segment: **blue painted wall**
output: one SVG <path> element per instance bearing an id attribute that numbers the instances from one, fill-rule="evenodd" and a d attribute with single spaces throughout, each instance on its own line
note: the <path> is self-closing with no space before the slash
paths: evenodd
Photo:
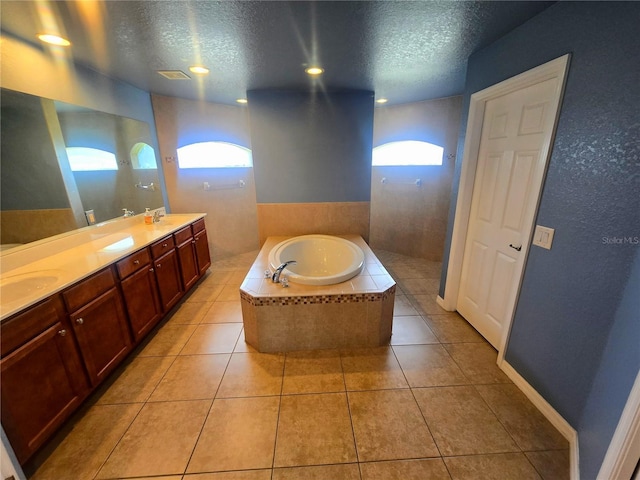
<path id="1" fill-rule="evenodd" d="M 582 441 L 580 451 L 582 479 L 594 479 L 635 376 L 640 325 L 637 311 L 626 307 L 623 292 L 630 288 L 638 294 L 637 282 L 629 275 L 640 246 L 633 240 L 640 235 L 640 74 L 638 26 L 640 22 L 640 4 L 635 2 L 560 2 L 469 58 L 462 118 L 467 119 L 470 94 L 567 53 L 572 54 L 568 79 L 538 216 L 536 223 L 557 229 L 551 251 L 533 247 L 530 252 L 505 358 L 578 432 Z M 449 248 L 455 205 L 452 201 L 446 252 Z M 461 129 L 458 159 L 462 159 L 466 119 Z M 607 378 L 606 397 L 593 386 Z M 459 160 L 455 172 L 453 199 L 457 194 L 460 164 Z M 595 408 L 608 410 L 606 415 L 594 420 Z M 448 257 L 444 259 L 442 290 L 443 294 Z M 620 369 L 617 361 L 623 358 L 632 363 Z M 625 335 L 615 332 L 624 325 Z M 637 342 L 624 341 L 626 335 Z"/>
<path id="2" fill-rule="evenodd" d="M 357 202 L 369 201 L 371 186 L 371 154 L 373 138 L 373 92 L 363 91 L 333 92 L 310 92 L 256 90 L 248 92 L 251 138 L 256 186 L 257 203 Z"/>

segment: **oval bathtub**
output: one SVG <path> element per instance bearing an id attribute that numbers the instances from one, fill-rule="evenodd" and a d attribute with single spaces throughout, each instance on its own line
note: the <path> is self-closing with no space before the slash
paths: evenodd
<path id="1" fill-rule="evenodd" d="M 286 261 L 295 260 L 296 264 L 288 265 L 283 272 L 290 282 L 307 285 L 329 285 L 344 282 L 359 274 L 364 266 L 364 254 L 361 248 L 352 242 L 339 237 L 315 234 L 295 237 L 284 241 L 273 247 L 269 254 L 269 262 L 273 270 Z"/>

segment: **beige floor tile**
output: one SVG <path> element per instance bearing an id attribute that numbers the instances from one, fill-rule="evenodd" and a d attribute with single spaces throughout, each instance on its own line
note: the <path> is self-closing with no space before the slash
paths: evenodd
<path id="1" fill-rule="evenodd" d="M 215 400 L 187 468 L 188 473 L 268 468 L 272 467 L 280 398 L 275 397 L 264 397 L 221 399 Z"/>
<path id="2" fill-rule="evenodd" d="M 429 326 L 441 343 L 484 343 L 485 341 L 481 335 L 465 320 L 461 316 L 456 313 L 449 314 L 435 315 L 430 315 L 426 317 L 426 321 Z"/>
<path id="3" fill-rule="evenodd" d="M 54 451 L 40 467 L 32 478 L 34 480 L 92 479 L 142 407 L 142 403 L 137 404 L 111 405 L 95 406 L 89 409 L 70 431 Z"/>
<path id="4" fill-rule="evenodd" d="M 191 292 L 189 296 L 184 301 L 188 303 L 197 302 L 213 302 L 217 300 L 224 289 L 224 285 L 210 284 L 206 285 L 200 284 L 196 289 Z"/>
<path id="5" fill-rule="evenodd" d="M 402 288 L 407 294 L 416 295 L 430 295 L 434 297 L 437 296 L 440 282 L 436 279 L 416 278 L 407 278 L 403 279 L 400 279 L 399 282 Z"/>
<path id="6" fill-rule="evenodd" d="M 341 351 L 341 358 L 347 390 L 363 390 L 408 388 L 408 384 L 392 349 L 388 347 L 346 350 Z"/>
<path id="7" fill-rule="evenodd" d="M 437 293 L 431 294 L 422 294 L 412 295 L 408 296 L 413 306 L 415 307 L 419 314 L 431 315 L 432 314 L 445 314 L 450 313 L 445 310 L 436 303 L 436 299 Z"/>
<path id="8" fill-rule="evenodd" d="M 444 463 L 442 459 L 438 458 L 436 459 L 404 460 L 373 462 L 360 464 L 362 475 L 362 480 L 451 480 Z"/>
<path id="9" fill-rule="evenodd" d="M 286 354 L 282 394 L 338 392 L 346 390 L 339 352 L 335 350 L 319 350 L 315 351 L 294 352 Z"/>
<path id="10" fill-rule="evenodd" d="M 544 416 L 514 384 L 498 384 L 494 385 L 476 385 L 477 390 L 519 446 L 524 451 L 553 450 L 568 449 L 568 442 Z"/>
<path id="11" fill-rule="evenodd" d="M 360 480 L 360 473 L 357 464 L 340 464 L 336 465 L 328 465 L 304 467 L 275 468 L 273 472 L 273 480 Z"/>
<path id="12" fill-rule="evenodd" d="M 417 311 L 411 304 L 406 295 L 400 295 L 396 294 L 394 302 L 394 317 L 407 315 L 412 316 L 418 315 Z"/>
<path id="13" fill-rule="evenodd" d="M 324 394 L 282 396 L 281 403 L 274 466 L 278 467 L 347 463 L 356 462 L 356 455 L 346 393 L 328 393 Z"/>
<path id="14" fill-rule="evenodd" d="M 209 287 L 215 285 L 225 285 L 235 272 L 228 270 L 216 270 L 210 269 L 207 273 L 206 278 L 202 279 L 201 286 Z"/>
<path id="15" fill-rule="evenodd" d="M 569 449 L 565 450 L 544 451 L 532 452 L 525 452 L 526 456 L 544 480 L 570 480 L 570 466 Z"/>
<path id="16" fill-rule="evenodd" d="M 271 469 L 266 470 L 250 470 L 230 472 L 220 472 L 185 475 L 181 480 L 271 480 Z"/>
<path id="17" fill-rule="evenodd" d="M 348 396 L 359 461 L 369 461 L 431 457 L 440 456 L 438 451 L 416 402 L 410 390 L 382 390 L 363 392 L 349 392 Z"/>
<path id="18" fill-rule="evenodd" d="M 180 352 L 180 355 L 210 354 L 221 353 L 232 353 L 242 330 L 242 324 L 199 324 L 193 334 Z"/>
<path id="19" fill-rule="evenodd" d="M 96 478 L 117 478 L 137 476 L 168 475 L 180 474 L 184 472 L 207 415 L 211 401 L 195 401 L 147 403 L 143 408 L 98 474 Z"/>
<path id="20" fill-rule="evenodd" d="M 393 318 L 393 330 L 390 345 L 434 344 L 439 343 L 438 339 L 420 316 L 402 316 Z"/>
<path id="21" fill-rule="evenodd" d="M 281 391 L 284 367 L 284 356 L 277 354 L 247 353 L 233 353 L 219 388 L 217 398 L 280 395 Z"/>
<path id="22" fill-rule="evenodd" d="M 246 342 L 244 334 L 244 327 L 234 349 L 234 353 L 259 353 L 256 349 L 247 343 Z"/>
<path id="23" fill-rule="evenodd" d="M 171 401 L 184 400 L 213 399 L 215 395 L 230 357 L 229 354 L 178 356 L 158 385 L 148 401 Z"/>
<path id="24" fill-rule="evenodd" d="M 225 283 L 229 285 L 234 285 L 239 288 L 246 276 L 247 277 L 248 273 L 246 269 L 241 269 L 243 270 L 238 270 L 232 271 L 229 277 Z M 265 273 L 261 271 L 257 276 L 256 272 L 252 272 L 252 277 L 257 278 L 263 278 Z"/>
<path id="25" fill-rule="evenodd" d="M 136 357 L 131 360 L 123 369 L 116 373 L 117 377 L 98 399 L 97 404 L 111 404 L 143 402 L 147 400 L 172 364 L 176 357 Z"/>
<path id="26" fill-rule="evenodd" d="M 450 344 L 444 346 L 471 383 L 476 384 L 511 383 L 508 377 L 501 371 L 497 365 L 497 351 L 487 343 L 478 343 Z"/>
<path id="27" fill-rule="evenodd" d="M 406 346 L 394 346 L 393 349 L 410 386 L 413 387 L 423 387 L 466 384 L 469 383 L 465 376 L 444 348 L 440 345 L 408 345 Z"/>
<path id="28" fill-rule="evenodd" d="M 211 307 L 203 318 L 201 323 L 242 323 L 242 313 L 240 300 L 236 301 L 217 301 L 213 303 Z"/>
<path id="29" fill-rule="evenodd" d="M 217 298 L 217 301 L 240 301 L 240 296 L 239 289 L 240 285 L 228 284 L 224 286 L 224 287 Z"/>
<path id="30" fill-rule="evenodd" d="M 412 390 L 441 453 L 445 456 L 509 452 L 519 451 L 517 446 L 473 386 L 460 386 L 417 389 Z"/>
<path id="31" fill-rule="evenodd" d="M 444 458 L 445 462 L 453 480 L 540 480 L 540 477 L 522 453 L 479 455 Z"/>
<path id="32" fill-rule="evenodd" d="M 180 475 L 172 475 L 168 476 L 157 476 L 147 477 L 149 476 L 141 477 L 129 477 L 125 480 L 182 480 L 184 476 Z"/>
<path id="33" fill-rule="evenodd" d="M 150 338 L 142 350 L 137 355 L 138 357 L 145 356 L 159 356 L 178 355 L 193 333 L 196 329 L 197 325 L 182 325 L 176 324 L 172 325 L 166 324 L 160 328 L 152 338 Z"/>
<path id="34" fill-rule="evenodd" d="M 208 310 L 210 309 L 214 302 L 186 302 L 181 304 L 179 308 L 178 308 L 167 322 L 167 323 L 172 325 L 181 324 L 189 325 L 190 324 L 199 324 Z"/>

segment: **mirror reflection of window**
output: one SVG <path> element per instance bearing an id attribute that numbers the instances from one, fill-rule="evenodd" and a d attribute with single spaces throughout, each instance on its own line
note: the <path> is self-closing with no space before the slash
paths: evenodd
<path id="1" fill-rule="evenodd" d="M 130 153 L 131 164 L 134 169 L 156 169 L 156 161 L 154 149 L 149 145 L 140 141 L 134 145 L 131 150 Z"/>
<path id="2" fill-rule="evenodd" d="M 177 149 L 178 162 L 179 168 L 183 169 L 194 168 L 219 168 L 242 167 L 252 167 L 252 157 L 251 150 L 242 146 L 225 142 L 201 142 L 184 146 Z"/>
<path id="3" fill-rule="evenodd" d="M 398 141 L 386 143 L 372 149 L 372 166 L 397 166 L 420 165 L 442 165 L 444 151 L 443 147 L 423 141 Z"/>
<path id="4" fill-rule="evenodd" d="M 66 150 L 70 165 L 72 171 L 93 171 L 118 170 L 117 162 L 115 154 L 113 153 L 98 149 L 86 147 L 67 147 Z"/>

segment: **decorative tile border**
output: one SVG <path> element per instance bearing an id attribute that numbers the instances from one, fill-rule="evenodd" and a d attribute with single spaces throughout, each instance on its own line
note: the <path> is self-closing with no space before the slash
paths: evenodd
<path id="1" fill-rule="evenodd" d="M 364 293 L 348 294 L 326 295 L 314 295 L 280 296 L 256 297 L 240 289 L 241 299 L 253 306 L 277 306 L 300 305 L 325 304 L 364 303 L 365 302 L 379 302 L 387 299 L 395 294 L 396 286 L 394 285 L 382 293 Z"/>

